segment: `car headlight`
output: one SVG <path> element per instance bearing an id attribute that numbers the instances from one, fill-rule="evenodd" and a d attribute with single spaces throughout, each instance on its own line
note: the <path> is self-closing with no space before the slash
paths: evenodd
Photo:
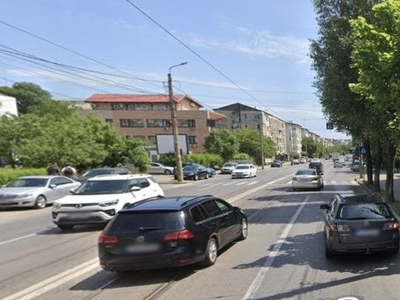
<path id="1" fill-rule="evenodd" d="M 53 203 L 53 208 L 58 209 L 59 209 L 63 206 L 61 205 L 63 204 L 56 202 Z"/>
<path id="2" fill-rule="evenodd" d="M 17 198 L 26 198 L 31 197 L 34 195 L 31 193 L 27 193 L 29 194 L 25 194 L 17 195 Z"/>
<path id="3" fill-rule="evenodd" d="M 103 202 L 98 205 L 104 207 L 109 206 L 113 206 L 118 204 L 119 200 L 117 198 L 116 200 L 112 200 Z"/>

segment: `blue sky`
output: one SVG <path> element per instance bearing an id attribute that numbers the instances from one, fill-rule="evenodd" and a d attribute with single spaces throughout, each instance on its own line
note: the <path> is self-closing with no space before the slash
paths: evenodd
<path id="1" fill-rule="evenodd" d="M 10 85 L 14 82 L 26 81 L 38 84 L 49 91 L 58 99 L 84 99 L 95 93 L 123 93 L 127 94 L 156 93 L 167 93 L 166 84 L 169 67 L 185 62 L 189 64 L 171 69 L 175 93 L 186 93 L 204 105 L 207 110 L 238 102 L 264 110 L 286 121 L 294 122 L 325 138 L 344 138 L 344 134 L 325 129 L 326 121 L 312 85 L 314 74 L 309 56 L 309 40 L 317 38 L 317 26 L 311 0 L 205 0 L 199 1 L 99 0 L 13 0 L 2 6 L 0 13 L 0 85 Z M 80 71 L 37 60 L 40 59 L 73 66 L 113 75 Z M 21 57 L 21 53 L 35 56 L 31 58 Z M 28 35 L 21 30 L 37 36 Z"/>

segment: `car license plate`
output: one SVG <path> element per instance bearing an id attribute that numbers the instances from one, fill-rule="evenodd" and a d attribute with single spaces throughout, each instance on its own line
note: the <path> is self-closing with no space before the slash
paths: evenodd
<path id="1" fill-rule="evenodd" d="M 160 249 L 160 245 L 158 244 L 146 243 L 144 244 L 139 244 L 129 245 L 125 248 L 126 252 L 131 253 L 129 254 L 148 253 L 155 252 L 159 250 Z"/>
<path id="2" fill-rule="evenodd" d="M 356 235 L 360 237 L 371 236 L 377 236 L 379 234 L 379 230 L 377 229 L 361 229 L 363 230 L 358 230 L 356 233 Z"/>

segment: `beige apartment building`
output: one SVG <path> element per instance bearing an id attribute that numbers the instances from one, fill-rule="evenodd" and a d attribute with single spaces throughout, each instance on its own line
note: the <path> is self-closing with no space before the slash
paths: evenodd
<path id="1" fill-rule="evenodd" d="M 113 123 L 122 135 L 138 138 L 144 141 L 148 144 L 152 144 L 156 145 L 156 135 L 166 135 L 170 134 L 172 139 L 171 116 L 170 102 L 168 95 L 151 95 L 95 94 L 84 101 L 91 106 L 90 112 L 101 116 L 107 122 Z M 202 110 L 202 105 L 187 95 L 174 95 L 174 101 L 178 126 L 178 135 L 186 135 L 188 150 L 192 153 L 200 153 L 204 152 L 204 138 L 213 128 L 226 128 L 226 116 L 212 111 Z M 87 114 L 88 110 L 84 112 Z"/>
<path id="2" fill-rule="evenodd" d="M 284 121 L 266 112 L 259 109 L 250 107 L 240 103 L 236 103 L 215 109 L 216 112 L 226 115 L 227 119 L 227 126 L 229 130 L 244 129 L 251 129 L 259 131 L 261 129 L 264 136 L 268 136 L 276 143 L 278 150 L 277 155 L 286 155 L 286 126 Z"/>

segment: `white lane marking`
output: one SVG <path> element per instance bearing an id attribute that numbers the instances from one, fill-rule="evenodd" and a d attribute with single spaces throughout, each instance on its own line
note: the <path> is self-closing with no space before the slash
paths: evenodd
<path id="1" fill-rule="evenodd" d="M 247 182 L 243 181 L 236 184 L 238 186 L 243 185 L 249 183 Z"/>
<path id="2" fill-rule="evenodd" d="M 259 183 L 259 181 L 255 181 L 248 183 L 248 185 L 253 185 Z"/>
<path id="3" fill-rule="evenodd" d="M 232 181 L 233 182 L 227 182 L 229 183 L 222 184 L 222 186 L 226 186 L 231 185 L 236 183 Z"/>
<path id="4" fill-rule="evenodd" d="M 23 290 L 2 299 L 3 300 L 16 300 L 14 299 L 23 300 L 28 300 L 33 299 L 61 285 L 96 268 L 100 267 L 99 266 L 98 258 L 95 258 L 84 263 L 59 274 L 42 281 Z"/>
<path id="5" fill-rule="evenodd" d="M 249 287 L 249 288 L 243 298 L 244 299 L 252 299 L 255 297 L 258 290 L 269 269 L 272 265 L 275 258 L 280 250 L 281 246 L 284 244 L 287 237 L 289 233 L 293 226 L 308 200 L 310 199 L 311 195 L 308 195 L 301 204 L 292 217 L 289 223 L 277 241 L 273 249 L 264 262 L 263 266 L 262 266 L 257 275 Z"/>
<path id="6" fill-rule="evenodd" d="M 0 241 L 0 246 L 10 243 L 24 239 L 32 237 L 37 235 L 38 234 L 35 233 L 31 234 L 20 237 L 8 240 L 1 242 Z"/>

